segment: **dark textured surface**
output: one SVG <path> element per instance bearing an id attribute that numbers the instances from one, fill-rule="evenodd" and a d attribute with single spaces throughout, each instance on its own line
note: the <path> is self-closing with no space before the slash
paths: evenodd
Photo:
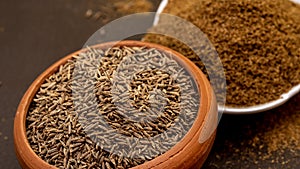
<path id="1" fill-rule="evenodd" d="M 70 53 L 81 48 L 87 39 L 98 29 L 103 25 L 102 21 L 88 20 L 84 18 L 84 13 L 89 7 L 91 1 L 67 0 L 48 0 L 40 1 L 36 0 L 20 1 L 6 1 L 2 0 L 0 3 L 0 48 L 1 52 L 0 61 L 0 133 L 0 168 L 20 168 L 15 156 L 13 144 L 13 120 L 19 101 L 32 81 L 49 66 L 57 60 Z M 284 116 L 287 120 L 291 120 L 293 114 L 300 113 L 299 103 L 300 99 L 300 95 L 297 95 L 287 104 L 276 110 L 255 115 L 239 116 L 223 116 L 219 128 L 216 141 L 210 155 L 203 168 L 291 168 L 296 169 L 300 161 L 299 156 L 287 150 L 281 149 L 274 152 L 272 159 L 277 156 L 284 157 L 283 160 L 271 162 L 267 160 L 260 160 L 256 154 L 258 151 L 249 144 L 257 135 L 257 133 L 263 133 L 270 126 L 278 120 L 268 120 L 278 116 Z M 291 159 L 287 164 L 283 163 L 287 159 Z M 101 0 L 96 3 L 109 2 Z M 115 10 L 111 10 L 112 15 Z M 282 114 L 282 110 L 287 111 Z M 282 155 L 278 152 L 284 152 Z M 109 20 L 113 18 L 106 18 Z"/>
<path id="2" fill-rule="evenodd" d="M 33 80 L 48 67 L 54 62 L 73 51 L 80 49 L 89 36 L 97 30 L 100 26 L 102 22 L 93 22 L 85 19 L 84 14 L 87 7 L 85 1 L 59 0 L 54 0 L 40 1 L 36 0 L 22 1 L 0 1 L 0 27 L 5 28 L 0 34 L 0 48 L 1 52 L 0 61 L 0 80 L 3 84 L 0 88 L 0 132 L 2 132 L 2 136 L 0 136 L 0 168 L 20 168 L 15 156 L 13 142 L 13 120 L 19 102 L 22 96 Z M 6 135 L 9 140 L 3 140 Z"/>

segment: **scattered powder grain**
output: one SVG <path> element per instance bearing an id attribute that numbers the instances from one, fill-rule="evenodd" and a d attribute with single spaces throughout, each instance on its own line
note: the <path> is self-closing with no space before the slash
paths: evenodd
<path id="1" fill-rule="evenodd" d="M 296 151 L 300 152 L 300 105 L 296 103 L 297 104 L 289 104 L 290 108 L 283 110 L 284 109 L 279 109 L 279 114 L 282 114 L 279 116 L 274 116 L 269 122 L 275 124 L 273 127 L 264 133 L 261 134 L 262 136 L 263 141 L 267 146 L 268 153 L 272 153 L 278 150 L 287 150 Z M 298 156 L 300 155 L 299 153 Z"/>
<path id="2" fill-rule="evenodd" d="M 158 5 L 160 1 L 158 0 L 94 0 L 88 2 L 88 8 L 84 14 L 85 18 L 97 21 L 101 21 L 103 23 L 107 23 L 122 16 L 132 14 L 144 12 L 155 12 L 156 8 Z"/>
<path id="3" fill-rule="evenodd" d="M 124 14 L 131 14 L 143 12 L 149 12 L 154 10 L 153 4 L 148 0 L 124 0 L 122 1 L 118 1 L 114 2 L 114 6 L 117 10 L 117 12 Z"/>
<path id="4" fill-rule="evenodd" d="M 299 157 L 300 159 L 300 112 L 300 94 L 298 94 L 289 101 L 285 105 L 261 114 L 242 116 L 223 116 L 218 128 L 219 130 L 216 141 L 211 154 L 203 168 L 221 169 L 234 168 L 269 168 L 267 169 L 279 168 L 296 169 L 300 164 Z"/>

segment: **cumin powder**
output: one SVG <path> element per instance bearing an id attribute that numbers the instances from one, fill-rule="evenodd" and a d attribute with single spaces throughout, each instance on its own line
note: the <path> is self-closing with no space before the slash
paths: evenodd
<path id="1" fill-rule="evenodd" d="M 216 49 L 223 64 L 226 77 L 227 88 L 226 101 L 227 105 L 238 107 L 243 106 L 249 106 L 261 104 L 278 99 L 282 94 L 287 92 L 294 86 L 300 83 L 300 6 L 288 0 L 232 0 L 228 1 L 222 0 L 193 0 L 187 4 L 183 1 L 170 0 L 163 12 L 178 16 L 191 22 L 201 29 L 208 37 Z M 143 40 L 164 45 L 176 50 L 193 61 L 193 58 L 199 58 L 188 47 L 179 41 L 169 37 L 153 34 L 147 34 Z M 151 29 L 168 29 L 161 23 Z M 203 65 L 197 62 L 196 64 L 203 70 Z"/>

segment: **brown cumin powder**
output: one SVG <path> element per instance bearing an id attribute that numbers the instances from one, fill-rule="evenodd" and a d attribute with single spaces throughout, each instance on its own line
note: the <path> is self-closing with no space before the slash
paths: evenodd
<path id="1" fill-rule="evenodd" d="M 228 1 L 222 0 L 193 0 L 188 3 L 182 1 L 170 0 L 164 11 L 166 13 L 176 15 L 191 22 L 200 28 L 208 37 L 215 47 L 223 64 L 225 71 L 227 87 L 226 104 L 233 106 L 248 106 L 262 104 L 279 98 L 281 94 L 285 93 L 294 86 L 300 83 L 300 6 L 287 0 L 232 0 Z M 164 45 L 180 52 L 191 60 L 198 57 L 185 45 L 172 38 L 159 35 L 149 34 L 144 37 L 144 41 L 152 42 Z M 159 23 L 154 29 L 170 29 L 165 27 L 163 23 Z M 199 67 L 203 69 L 203 65 L 196 63 Z"/>

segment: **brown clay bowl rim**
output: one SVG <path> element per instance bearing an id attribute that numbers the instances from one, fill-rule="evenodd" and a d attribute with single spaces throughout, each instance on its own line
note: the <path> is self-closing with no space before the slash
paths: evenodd
<path id="1" fill-rule="evenodd" d="M 211 98 L 212 92 L 213 92 L 205 76 L 200 70 L 197 66 L 188 59 L 179 53 L 173 50 L 163 46 L 156 44 L 146 42 L 126 40 L 124 41 L 120 41 L 103 43 L 92 46 L 92 48 L 98 48 L 105 49 L 114 46 L 125 46 L 132 47 L 136 46 L 139 47 L 144 46 L 148 48 L 154 48 L 162 52 L 167 53 L 171 53 L 174 59 L 181 65 L 190 73 L 194 80 L 198 88 L 200 95 L 200 102 L 198 115 L 193 124 L 182 140 L 165 153 L 153 159 L 133 168 L 149 168 L 156 167 L 171 158 L 175 156 L 182 151 L 185 147 L 190 146 L 189 143 L 192 139 L 199 139 L 199 134 L 203 126 L 203 122 L 207 115 L 210 111 L 212 104 L 211 99 L 204 99 L 207 98 Z M 16 154 L 19 161 L 22 166 L 27 166 L 30 168 L 34 168 L 35 166 L 39 166 L 39 168 L 47 168 L 56 169 L 57 167 L 49 164 L 39 157 L 32 149 L 27 139 L 26 134 L 26 118 L 29 106 L 32 100 L 39 88 L 46 78 L 58 70 L 59 66 L 65 63 L 74 56 L 89 49 L 85 48 L 68 55 L 58 61 L 45 70 L 42 74 L 38 76 L 30 86 L 26 92 L 21 100 L 16 113 L 14 123 L 14 141 Z"/>

